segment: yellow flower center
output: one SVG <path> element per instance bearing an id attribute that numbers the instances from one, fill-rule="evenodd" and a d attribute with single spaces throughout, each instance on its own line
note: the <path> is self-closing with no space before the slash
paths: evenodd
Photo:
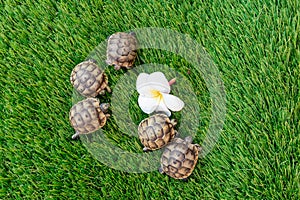
<path id="1" fill-rule="evenodd" d="M 157 90 L 151 90 L 152 97 L 159 100 L 160 102 L 162 100 L 163 96 L 161 92 Z"/>

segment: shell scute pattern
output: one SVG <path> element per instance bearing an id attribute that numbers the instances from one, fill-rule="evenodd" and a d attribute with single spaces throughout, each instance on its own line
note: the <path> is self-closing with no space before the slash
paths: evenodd
<path id="1" fill-rule="evenodd" d="M 86 97 L 95 97 L 99 94 L 104 94 L 105 90 L 109 92 L 112 92 L 111 91 L 108 85 L 108 79 L 105 73 L 101 71 L 101 70 L 97 65 L 96 63 L 90 60 L 82 62 L 77 65 L 76 65 L 71 74 L 70 79 L 71 82 L 75 89 L 82 95 Z"/>
<path id="2" fill-rule="evenodd" d="M 176 124 L 176 120 L 171 120 L 164 114 L 156 114 L 147 118 L 140 122 L 138 129 L 139 137 L 141 141 L 144 146 L 144 151 L 150 150 L 154 150 L 162 148 L 164 146 L 170 142 L 175 136 L 176 132 L 174 128 Z"/>
<path id="3" fill-rule="evenodd" d="M 183 140 L 180 138 L 175 138 L 170 144 L 166 146 L 164 151 L 161 157 L 161 166 L 160 171 L 176 179 L 185 179 L 189 176 L 190 176 L 194 169 L 196 165 L 200 148 L 199 145 L 191 143 L 191 139 L 192 138 L 188 137 Z"/>
<path id="4" fill-rule="evenodd" d="M 133 33 L 117 32 L 109 37 L 108 39 L 107 52 L 107 58 L 106 63 L 110 65 L 114 65 L 116 70 L 118 70 L 123 67 L 124 68 L 128 69 L 132 68 L 133 65 L 136 57 L 137 57 L 137 40 L 135 34 Z"/>
<path id="5" fill-rule="evenodd" d="M 75 137 L 79 135 L 80 134 L 87 134 L 95 131 L 104 126 L 108 117 L 109 117 L 109 114 L 105 114 L 106 110 L 101 109 L 100 101 L 98 99 L 94 98 L 88 98 L 84 100 L 79 102 L 72 107 L 69 114 L 69 119 L 72 126 L 75 129 L 76 133 L 73 137 Z M 103 104 L 107 106 L 109 105 L 107 104 Z"/>

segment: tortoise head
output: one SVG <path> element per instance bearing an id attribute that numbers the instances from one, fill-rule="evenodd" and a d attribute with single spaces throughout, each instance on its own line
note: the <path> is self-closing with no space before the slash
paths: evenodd
<path id="1" fill-rule="evenodd" d="M 185 137 L 184 141 L 188 144 L 192 144 L 193 139 L 192 136 L 188 136 L 186 137 Z M 193 144 L 197 149 L 199 153 L 201 153 L 203 149 L 199 144 Z"/>
<path id="2" fill-rule="evenodd" d="M 108 109 L 110 105 L 109 103 L 101 103 L 100 106 L 101 111 L 104 111 L 102 112 L 107 113 Z"/>
<path id="3" fill-rule="evenodd" d="M 184 140 L 186 143 L 191 144 L 193 140 L 192 136 L 188 136 L 184 138 Z"/>
<path id="4" fill-rule="evenodd" d="M 135 37 L 136 37 L 136 33 L 132 31 L 130 32 L 129 33 L 129 34 Z"/>
<path id="5" fill-rule="evenodd" d="M 85 61 L 91 62 L 97 65 L 98 64 L 96 60 L 92 58 L 90 58 Z"/>

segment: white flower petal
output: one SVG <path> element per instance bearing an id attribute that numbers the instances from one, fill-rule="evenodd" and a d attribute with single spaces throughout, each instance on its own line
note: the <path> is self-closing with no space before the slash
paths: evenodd
<path id="1" fill-rule="evenodd" d="M 158 90 L 164 93 L 169 93 L 170 91 L 170 87 L 168 81 L 165 76 L 162 72 L 154 72 L 153 74 L 152 72 L 148 78 L 148 83 L 151 83 L 154 87 L 154 89 Z"/>
<path id="2" fill-rule="evenodd" d="M 168 116 L 170 117 L 171 115 L 171 113 L 163 101 L 161 101 L 155 110 L 157 112 L 163 112 Z"/>
<path id="3" fill-rule="evenodd" d="M 140 107 L 145 113 L 150 114 L 155 111 L 158 112 L 163 112 L 170 116 L 171 114 L 170 110 L 177 111 L 181 110 L 184 106 L 184 102 L 177 97 L 169 94 L 170 90 L 170 86 L 166 78 L 163 73 L 159 72 L 155 72 L 150 74 L 142 73 L 138 77 L 136 83 L 136 89 L 140 95 L 138 99 L 138 103 Z"/>
<path id="4" fill-rule="evenodd" d="M 166 78 L 163 73 L 159 72 L 155 72 L 150 74 L 143 73 L 139 74 L 139 75 L 136 82 L 136 88 L 140 95 L 141 94 L 145 94 L 150 89 L 148 88 L 152 89 L 157 90 L 161 92 L 168 93 L 170 92 L 170 87 L 168 82 Z"/>
<path id="5" fill-rule="evenodd" d="M 151 98 L 140 95 L 138 98 L 138 102 L 139 106 L 142 110 L 144 112 L 148 114 L 152 113 L 157 107 L 159 103 L 155 98 Z"/>
<path id="6" fill-rule="evenodd" d="M 184 102 L 182 100 L 175 96 L 170 94 L 166 94 L 162 93 L 164 101 L 165 105 L 166 103 L 167 108 L 168 108 L 173 111 L 180 111 L 184 106 Z"/>
<path id="7" fill-rule="evenodd" d="M 151 96 L 151 92 L 149 92 L 153 89 L 151 85 L 151 84 L 148 83 L 148 79 L 150 75 L 145 73 L 140 73 L 138 77 L 137 78 L 136 84 L 136 88 L 139 94 L 145 95 L 149 97 Z"/>
<path id="8" fill-rule="evenodd" d="M 138 88 L 137 89 L 137 90 L 139 94 L 144 96 L 151 97 L 152 95 L 151 90 L 152 92 L 153 88 L 151 85 L 146 85 L 145 83 L 142 87 Z"/>
<path id="9" fill-rule="evenodd" d="M 147 83 L 148 79 L 148 77 L 151 75 L 144 73 L 140 73 L 137 78 L 136 85 L 136 89 L 139 90 L 139 88 L 143 85 Z"/>

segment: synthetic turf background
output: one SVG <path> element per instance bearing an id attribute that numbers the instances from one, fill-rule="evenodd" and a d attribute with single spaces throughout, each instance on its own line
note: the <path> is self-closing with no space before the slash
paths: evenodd
<path id="1" fill-rule="evenodd" d="M 1 1 L 0 42 L 0 111 L 0 199 L 91 199 L 95 198 L 112 199 L 289 199 L 297 199 L 300 195 L 300 177 L 299 171 L 300 145 L 300 99 L 299 95 L 300 77 L 300 50 L 299 46 L 300 14 L 300 2 L 295 0 L 237 1 L 155 1 L 122 2 L 112 1 L 15 1 Z M 74 132 L 68 121 L 68 113 L 71 106 L 73 89 L 69 81 L 69 76 L 74 66 L 86 58 L 90 51 L 111 34 L 118 31 L 125 31 L 144 27 L 165 27 L 189 35 L 203 46 L 216 64 L 222 75 L 226 91 L 227 103 L 227 113 L 224 128 L 216 147 L 209 155 L 199 162 L 188 182 L 181 182 L 160 174 L 156 171 L 142 174 L 125 173 L 110 168 L 95 159 L 79 141 L 73 141 L 69 138 Z M 187 69 L 183 60 L 169 53 L 148 50 L 139 55 L 137 64 L 149 63 L 154 61 L 169 65 L 183 71 Z M 112 123 L 108 123 L 107 130 L 116 129 L 115 133 L 111 132 L 111 137 L 117 144 L 125 149 L 134 150 L 128 141 L 131 137 L 120 134 Z M 197 92 L 205 96 L 198 100 L 204 111 L 210 105 L 205 87 L 200 85 Z M 112 86 L 116 83 L 114 77 L 122 72 L 110 71 L 109 75 Z M 208 119 L 203 118 L 203 128 L 207 125 Z M 194 83 L 196 89 L 199 81 L 196 76 Z M 201 141 L 200 131 L 196 140 Z"/>

